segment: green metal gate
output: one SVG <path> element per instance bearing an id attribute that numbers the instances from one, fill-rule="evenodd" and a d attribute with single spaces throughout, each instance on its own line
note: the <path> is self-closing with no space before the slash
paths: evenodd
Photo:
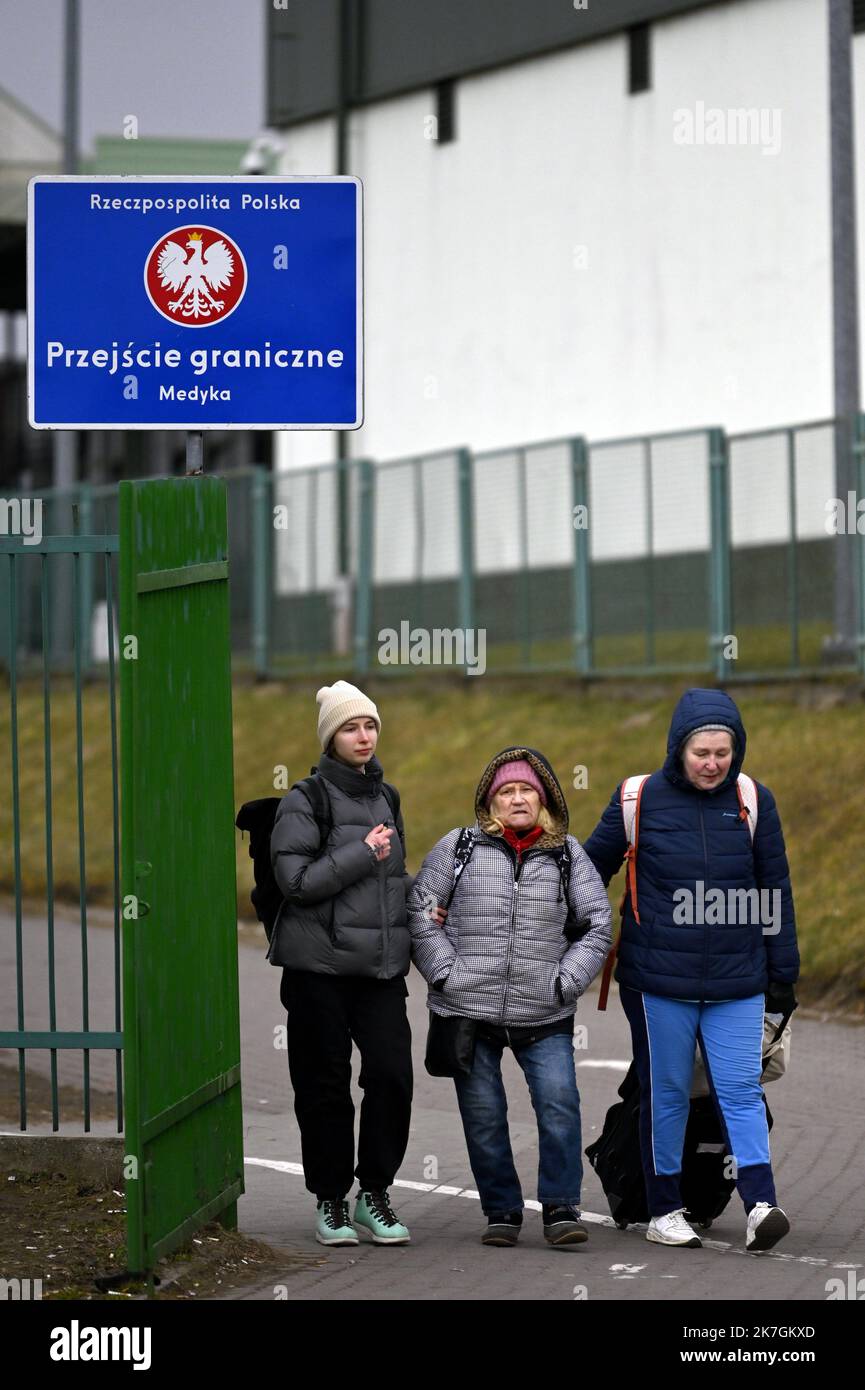
<path id="1" fill-rule="evenodd" d="M 243 1189 L 226 488 L 219 478 L 194 477 L 120 484 L 120 607 L 122 872 L 128 1240 L 128 1269 L 145 1272 L 207 1221 L 218 1217 L 227 1228 L 236 1225 L 236 1201 Z"/>
<path id="2" fill-rule="evenodd" d="M 117 535 L 84 535 L 76 533 L 36 537 L 0 536 L 0 676 L 9 675 L 9 778 L 5 820 L 11 810 L 12 885 L 14 893 L 14 944 L 2 941 L 4 967 L 12 974 L 10 955 L 14 957 L 15 997 L 14 1028 L 0 1026 L 0 1049 L 18 1048 L 19 1128 L 29 1131 L 27 1064 L 35 1051 L 49 1052 L 52 1130 L 61 1129 L 58 1060 L 80 1051 L 83 1070 L 83 1129 L 91 1132 L 91 1053 L 114 1052 L 117 1130 L 122 1129 L 122 1051 L 119 886 L 119 811 L 117 798 L 116 663 L 113 620 L 113 560 L 119 548 Z M 106 974 L 91 976 L 93 938 L 88 919 L 90 892 L 85 830 L 85 752 L 96 714 L 86 708 L 84 682 L 90 659 L 92 593 L 97 585 L 106 596 L 106 685 L 111 801 L 101 808 L 100 839 L 111 847 L 114 907 L 109 991 Z M 70 844 L 75 847 L 79 924 L 77 952 L 55 930 L 55 873 L 70 894 Z M 36 902 L 39 889 L 30 888 L 26 918 L 24 882 L 41 884 L 36 850 L 42 847 L 33 826 L 44 824 L 44 922 Z M 62 730 L 74 707 L 75 757 L 63 746 Z M 44 776 L 41 794 L 32 773 L 41 734 Z M 0 765 L 6 765 L 5 711 L 0 714 Z M 80 1028 L 70 1028 L 72 1001 L 80 992 Z M 46 958 L 43 972 L 40 951 L 44 928 Z M 59 722 L 61 738 L 59 750 L 53 737 Z M 23 700 L 19 717 L 19 675 Z M 73 505 L 73 523 L 77 528 L 79 516 Z"/>

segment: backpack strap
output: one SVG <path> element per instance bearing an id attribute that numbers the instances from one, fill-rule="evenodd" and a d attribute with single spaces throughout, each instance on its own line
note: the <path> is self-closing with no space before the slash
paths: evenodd
<path id="1" fill-rule="evenodd" d="M 446 909 L 450 908 L 460 877 L 471 859 L 476 841 L 472 827 L 461 827 L 454 849 L 453 883 L 447 901 L 444 905 Z"/>
<path id="2" fill-rule="evenodd" d="M 399 792 L 394 786 L 386 782 L 382 782 L 382 791 L 389 805 L 394 818 L 395 824 L 400 814 L 401 804 Z"/>
<path id="3" fill-rule="evenodd" d="M 626 778 L 621 785 L 620 801 L 628 846 L 626 854 L 626 884 L 620 903 L 620 915 L 624 915 L 624 907 L 629 895 L 631 900 L 636 923 L 640 924 L 637 895 L 636 857 L 639 834 L 639 813 L 642 793 L 649 774 L 640 774 Z M 602 977 L 598 1005 L 598 1010 L 605 1011 L 614 967 L 618 954 L 622 929 L 606 960 Z"/>
<path id="4" fill-rule="evenodd" d="M 569 889 L 572 867 L 572 858 L 569 844 L 566 836 L 557 857 L 560 879 L 560 894 L 567 903 L 569 899 Z"/>
<path id="5" fill-rule="evenodd" d="M 573 863 L 573 858 L 567 835 L 558 851 L 554 851 L 557 860 L 559 872 L 559 900 L 564 899 L 566 907 L 566 918 L 563 930 L 566 939 L 571 943 L 579 939 L 583 932 L 584 923 L 575 917 L 572 910 L 569 897 L 569 892 Z"/>
<path id="6" fill-rule="evenodd" d="M 310 803 L 314 817 L 319 827 L 321 843 L 324 844 L 333 826 L 333 818 L 329 795 L 324 780 L 313 767 L 309 776 L 296 782 L 292 786 L 302 789 Z"/>
<path id="7" fill-rule="evenodd" d="M 736 782 L 736 789 L 740 807 L 740 819 L 745 820 L 748 826 L 752 842 L 755 836 L 758 813 L 758 796 L 756 782 L 744 773 L 740 773 Z"/>
<path id="8" fill-rule="evenodd" d="M 333 826 L 333 817 L 330 800 L 325 780 L 314 766 L 309 776 L 292 785 L 302 789 L 310 803 L 321 833 L 322 843 L 327 838 Z M 382 790 L 393 815 L 395 829 L 401 806 L 399 791 L 390 784 L 382 782 Z"/>
<path id="9" fill-rule="evenodd" d="M 623 781 L 621 788 L 621 803 L 624 825 L 628 841 L 626 873 L 626 886 L 620 906 L 620 912 L 623 913 L 626 900 L 630 896 L 635 922 L 640 923 L 637 894 L 636 858 L 639 835 L 639 816 L 642 793 L 649 775 L 643 774 L 629 777 Z"/>
<path id="10" fill-rule="evenodd" d="M 400 837 L 404 857 L 405 855 L 405 843 L 404 836 L 400 833 L 398 823 L 400 815 L 400 809 L 401 805 L 399 792 L 394 786 L 386 782 L 382 782 L 382 791 L 387 801 L 391 811 L 395 828 Z"/>
<path id="11" fill-rule="evenodd" d="M 597 1010 L 602 1011 L 606 1010 L 610 984 L 615 963 L 618 955 L 621 933 L 607 956 L 602 977 Z"/>

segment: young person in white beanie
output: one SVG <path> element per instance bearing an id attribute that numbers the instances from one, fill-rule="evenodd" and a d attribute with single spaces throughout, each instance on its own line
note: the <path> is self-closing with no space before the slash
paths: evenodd
<path id="1" fill-rule="evenodd" d="M 410 1234 L 391 1209 L 388 1193 L 407 1146 L 412 1092 L 411 1036 L 406 1011 L 410 942 L 406 914 L 407 875 L 403 823 L 396 791 L 385 783 L 376 751 L 382 723 L 376 706 L 359 688 L 341 680 L 318 691 L 318 736 L 322 751 L 316 772 L 330 814 L 321 817 L 302 784 L 295 785 L 278 806 L 271 842 L 273 870 L 284 899 L 274 930 L 269 959 L 283 968 L 281 998 L 288 1012 L 287 1045 L 306 1183 L 317 1199 L 316 1240 L 325 1245 L 356 1245 L 361 1228 L 378 1244 L 407 1244 Z M 354 1109 L 350 1091 L 352 1044 L 358 1045 L 361 1062 L 359 1082 L 363 1092 L 355 1168 Z M 347 1197 L 356 1174 L 359 1185 L 353 1221 Z"/>

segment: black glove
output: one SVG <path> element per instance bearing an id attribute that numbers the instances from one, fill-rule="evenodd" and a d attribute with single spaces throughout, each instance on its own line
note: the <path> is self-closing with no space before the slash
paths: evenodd
<path id="1" fill-rule="evenodd" d="M 766 1012 L 787 1015 L 791 1014 L 798 1006 L 798 1002 L 795 996 L 793 984 L 770 981 L 765 995 L 766 1003 Z"/>

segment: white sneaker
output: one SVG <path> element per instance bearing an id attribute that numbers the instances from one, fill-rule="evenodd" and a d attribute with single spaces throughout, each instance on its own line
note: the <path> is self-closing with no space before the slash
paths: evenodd
<path id="1" fill-rule="evenodd" d="M 647 1239 L 653 1242 L 671 1246 L 681 1246 L 691 1248 L 702 1247 L 702 1241 L 685 1219 L 683 1207 L 673 1212 L 657 1217 L 651 1218 L 647 1231 Z"/>
<path id="2" fill-rule="evenodd" d="M 758 1202 L 752 1209 L 747 1218 L 746 1239 L 746 1249 L 756 1252 L 769 1249 L 790 1231 L 790 1223 L 786 1215 L 780 1207 L 771 1205 L 767 1202 Z"/>

